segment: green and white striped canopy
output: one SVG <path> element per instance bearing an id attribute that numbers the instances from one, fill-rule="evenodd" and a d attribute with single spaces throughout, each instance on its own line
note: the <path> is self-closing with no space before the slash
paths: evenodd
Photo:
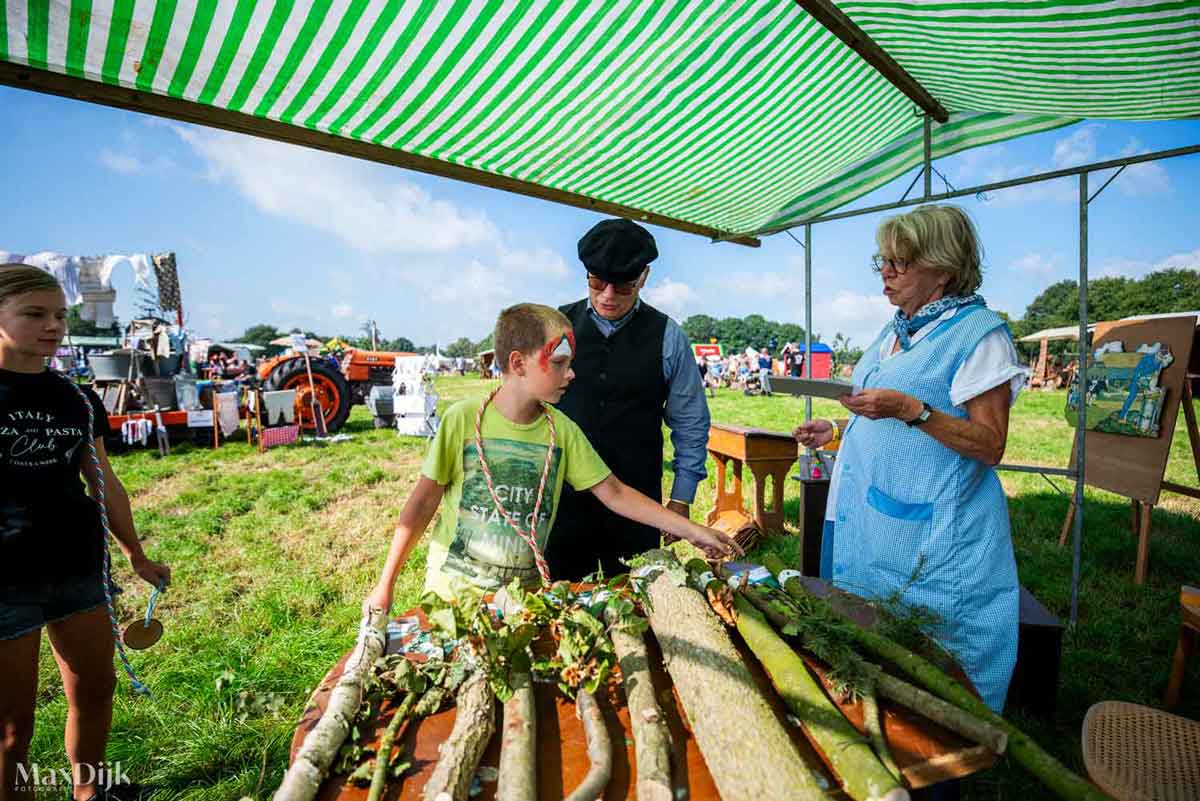
<path id="1" fill-rule="evenodd" d="M 130 108 L 141 92 L 246 116 L 247 124 L 267 121 L 330 137 L 322 147 L 363 156 L 362 142 L 419 158 L 432 173 L 499 176 L 496 184 L 551 197 L 566 192 L 721 234 L 754 234 L 839 207 L 922 163 L 922 118 L 910 99 L 790 0 L 692 1 L 562 0 L 5 0 L 0 17 L 0 63 L 128 90 Z M 1089 118 L 1158 119 L 1200 115 L 1200 3 L 1139 0 L 865 0 L 837 5 L 951 112 L 948 123 L 933 126 L 933 157 Z"/>

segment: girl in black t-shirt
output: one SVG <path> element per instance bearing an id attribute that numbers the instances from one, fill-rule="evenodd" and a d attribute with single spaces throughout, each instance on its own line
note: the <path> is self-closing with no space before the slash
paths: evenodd
<path id="1" fill-rule="evenodd" d="M 21 781 L 31 773 L 25 764 L 33 729 L 42 627 L 46 629 L 62 678 L 69 708 L 65 739 L 74 778 L 73 797 L 77 800 L 116 798 L 100 786 L 116 681 L 113 665 L 114 640 L 105 605 L 102 562 L 106 544 L 97 506 L 86 490 L 97 485 L 88 439 L 89 413 L 84 400 L 67 380 L 43 367 L 65 336 L 67 311 L 63 292 L 52 275 L 26 265 L 0 265 L 0 666 L 0 797 L 32 798 L 34 787 Z M 170 580 L 169 568 L 146 557 L 135 533 L 128 497 L 112 470 L 102 440 L 108 429 L 106 412 L 95 393 L 85 390 L 93 412 L 93 443 L 104 482 L 107 514 L 111 531 L 137 575 L 155 587 Z"/>

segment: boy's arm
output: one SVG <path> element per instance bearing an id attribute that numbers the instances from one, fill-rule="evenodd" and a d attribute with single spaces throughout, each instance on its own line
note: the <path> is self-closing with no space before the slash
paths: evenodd
<path id="1" fill-rule="evenodd" d="M 437 511 L 446 489 L 427 476 L 421 475 L 401 513 L 382 573 L 377 583 L 364 601 L 364 610 L 369 607 L 388 611 L 391 605 L 393 588 L 396 577 L 413 549 L 418 543 Z"/>
<path id="2" fill-rule="evenodd" d="M 640 523 L 654 527 L 687 540 L 713 558 L 742 554 L 741 549 L 729 538 L 717 531 L 697 524 L 657 503 L 645 495 L 623 483 L 611 473 L 607 478 L 589 489 L 607 508 L 622 516 Z"/>

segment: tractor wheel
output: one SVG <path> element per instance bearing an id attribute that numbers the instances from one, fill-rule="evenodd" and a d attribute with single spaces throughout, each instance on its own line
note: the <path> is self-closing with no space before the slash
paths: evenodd
<path id="1" fill-rule="evenodd" d="M 350 412 L 350 388 L 344 376 L 324 360 L 317 358 L 310 359 L 312 375 L 312 386 L 310 385 L 303 356 L 279 363 L 263 383 L 267 390 L 296 390 L 296 408 L 299 422 L 304 431 L 315 431 L 315 422 L 312 403 L 312 387 L 316 389 L 316 398 L 322 410 L 326 428 L 329 433 L 336 432 L 346 421 Z"/>

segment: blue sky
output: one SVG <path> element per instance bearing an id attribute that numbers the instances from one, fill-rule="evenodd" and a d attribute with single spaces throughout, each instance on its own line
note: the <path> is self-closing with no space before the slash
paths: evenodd
<path id="1" fill-rule="evenodd" d="M 79 254 L 176 251 L 188 324 L 200 334 L 229 339 L 256 322 L 313 329 L 323 334 L 354 333 L 366 318 L 377 320 L 384 337 L 405 336 L 420 344 L 486 335 L 499 308 L 524 299 L 556 304 L 583 297 L 585 281 L 574 250 L 579 236 L 601 216 L 581 210 L 360 161 L 0 86 L 4 125 L 0 135 L 1 250 Z M 722 316 L 760 313 L 771 319 L 803 322 L 803 250 L 785 234 L 768 238 L 755 250 L 653 227 L 661 255 L 651 272 L 646 296 L 678 319 L 697 313 Z M 1200 182 L 1200 155 L 1128 168 L 1090 208 L 1090 261 L 1093 275 L 1141 275 L 1162 266 L 1200 267 L 1200 208 L 1193 195 Z M 984 293 L 991 306 L 1018 316 L 1045 285 L 1077 274 L 1076 182 L 1071 178 L 960 201 L 978 223 L 986 249 Z M 1097 121 L 968 152 L 935 163 L 954 186 L 961 187 L 1127 154 L 1200 143 L 1200 121 L 1137 123 Z M 814 227 L 814 330 L 828 340 L 840 331 L 862 346 L 891 312 L 869 267 L 875 227 L 885 214 Z M 117 273 L 118 316 L 127 320 L 133 307 L 132 275 Z M 911 175 L 859 202 L 863 204 L 899 199 Z M 1092 176 L 1093 189 L 1107 176 Z"/>

